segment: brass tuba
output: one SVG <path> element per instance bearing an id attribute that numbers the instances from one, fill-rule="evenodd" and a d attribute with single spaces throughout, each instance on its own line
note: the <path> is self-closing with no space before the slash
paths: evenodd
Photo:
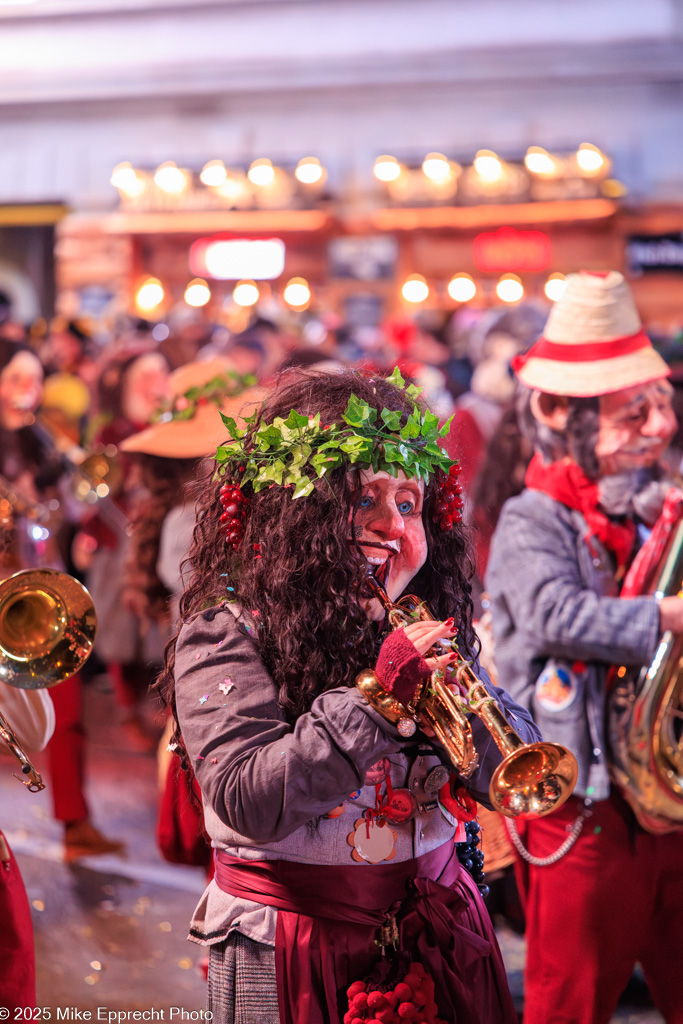
<path id="1" fill-rule="evenodd" d="M 458 656 L 456 679 L 464 691 L 463 695 L 455 694 L 447 684 L 443 670 L 435 670 L 430 681 L 417 694 L 410 707 L 405 707 L 382 687 L 374 672 L 366 669 L 357 676 L 356 685 L 369 703 L 406 736 L 413 735 L 419 725 L 432 729 L 445 749 L 454 767 L 462 777 L 468 778 L 478 765 L 478 756 L 474 748 L 468 713 L 474 713 L 483 721 L 503 755 L 503 760 L 494 772 L 489 789 L 490 800 L 496 810 L 510 818 L 541 817 L 559 808 L 570 796 L 577 780 L 578 768 L 574 755 L 561 745 L 548 742 L 525 744 L 503 714 L 498 703 L 478 678 L 453 641 L 439 641 L 426 656 L 455 652 Z M 376 577 L 369 575 L 369 585 L 387 613 L 392 630 L 417 620 L 434 618 L 425 604 L 412 594 L 393 604 Z"/>
<path id="2" fill-rule="evenodd" d="M 90 655 L 96 634 L 96 617 L 93 602 L 86 588 L 68 574 L 49 569 L 22 570 L 0 582 L 0 682 L 23 689 L 40 689 L 55 686 L 78 671 Z M 41 777 L 22 749 L 7 720 L 0 713 L 0 735 L 20 762 L 28 789 L 35 792 L 44 788 Z"/>
<path id="3" fill-rule="evenodd" d="M 683 636 L 666 631 L 662 634 L 652 664 L 638 669 L 619 667 L 608 698 L 607 726 L 610 749 L 610 770 L 613 781 L 619 786 L 643 828 L 653 834 L 663 834 L 683 827 Z M 673 531 L 663 551 L 647 592 L 658 597 L 680 594 L 683 586 L 683 520 Z"/>

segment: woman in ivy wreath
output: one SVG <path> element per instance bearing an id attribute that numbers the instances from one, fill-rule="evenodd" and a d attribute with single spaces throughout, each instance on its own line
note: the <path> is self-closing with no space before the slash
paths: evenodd
<path id="1" fill-rule="evenodd" d="M 480 765 L 465 785 L 449 771 L 444 750 L 419 732 L 408 739 L 367 703 L 354 684 L 360 671 L 372 666 L 385 688 L 406 704 L 436 667 L 447 668 L 452 655 L 424 659 L 437 639 L 457 637 L 461 651 L 476 657 L 470 598 L 471 561 L 457 506 L 461 504 L 436 419 L 396 371 L 388 381 L 357 374 L 290 371 L 285 374 L 243 432 L 227 419 L 230 436 L 218 451 L 216 470 L 203 484 L 191 556 L 193 576 L 181 602 L 182 628 L 169 646 L 160 690 L 171 704 L 202 793 L 206 826 L 214 845 L 216 873 L 195 913 L 189 938 L 210 948 L 208 1004 L 215 1022 L 234 1024 L 350 1024 L 357 1021 L 504 1024 L 516 1021 L 496 940 L 478 888 L 458 859 L 454 839 L 462 839 L 472 797 L 487 803 L 489 779 L 501 755 L 477 718 L 472 724 Z M 439 619 L 388 632 L 384 611 L 366 583 L 370 569 L 394 602 L 407 589 L 425 599 Z M 539 738 L 529 715 L 483 678 L 527 742 Z"/>

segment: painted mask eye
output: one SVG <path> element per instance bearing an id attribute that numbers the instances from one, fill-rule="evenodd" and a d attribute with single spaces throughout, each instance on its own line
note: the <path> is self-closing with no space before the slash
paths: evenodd
<path id="1" fill-rule="evenodd" d="M 398 503 L 397 507 L 401 515 L 407 515 L 411 514 L 414 509 L 413 503 L 409 501 L 403 501 Z"/>
<path id="2" fill-rule="evenodd" d="M 372 499 L 369 495 L 361 496 L 358 506 L 359 509 L 366 509 L 370 507 L 372 503 Z"/>

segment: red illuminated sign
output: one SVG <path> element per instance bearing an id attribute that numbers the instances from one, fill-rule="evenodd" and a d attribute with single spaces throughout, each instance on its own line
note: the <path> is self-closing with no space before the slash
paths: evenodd
<path id="1" fill-rule="evenodd" d="M 475 237 L 473 245 L 473 256 L 475 265 L 480 271 L 489 272 L 528 271 L 542 271 L 550 267 L 551 245 L 550 239 L 544 232 L 534 230 L 523 231 L 508 227 L 503 227 L 493 232 L 481 233 Z"/>

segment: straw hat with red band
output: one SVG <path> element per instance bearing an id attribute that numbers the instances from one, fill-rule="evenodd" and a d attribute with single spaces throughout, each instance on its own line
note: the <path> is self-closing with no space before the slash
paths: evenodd
<path id="1" fill-rule="evenodd" d="M 552 307 L 543 335 L 524 355 L 516 357 L 512 365 L 520 381 L 529 388 L 557 395 L 576 397 L 593 397 L 615 392 L 668 376 L 671 369 L 653 347 L 641 324 L 631 292 L 622 274 L 616 271 L 597 273 L 583 271 L 568 276 L 564 294 Z"/>
<path id="2" fill-rule="evenodd" d="M 198 401 L 190 417 L 157 422 L 124 440 L 119 446 L 121 451 L 180 459 L 200 458 L 214 455 L 218 446 L 229 436 L 219 413 L 239 419 L 241 414 L 249 415 L 262 398 L 263 390 L 254 386 L 235 394 L 224 397 L 218 405 L 215 401 Z M 169 379 L 171 399 L 174 404 L 192 389 L 201 388 L 230 371 L 230 365 L 220 358 L 209 361 L 186 364 L 174 372 Z"/>

